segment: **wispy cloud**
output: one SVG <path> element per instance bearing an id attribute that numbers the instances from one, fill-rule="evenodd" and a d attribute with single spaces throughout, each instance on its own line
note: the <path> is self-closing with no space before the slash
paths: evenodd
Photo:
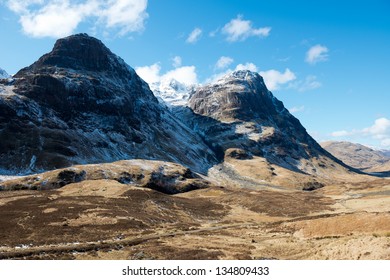
<path id="1" fill-rule="evenodd" d="M 199 28 L 195 28 L 189 35 L 186 41 L 187 43 L 191 43 L 192 44 L 197 42 L 202 34 L 202 30 Z"/>
<path id="2" fill-rule="evenodd" d="M 347 130 L 343 130 L 339 131 L 335 131 L 331 133 L 331 136 L 334 137 L 341 137 L 353 135 L 354 133 L 346 131 Z"/>
<path id="3" fill-rule="evenodd" d="M 222 32 L 227 35 L 227 40 L 231 42 L 242 41 L 252 36 L 261 37 L 266 37 L 270 35 L 271 27 L 252 28 L 252 22 L 248 20 L 244 20 L 240 14 L 234 19 L 229 22 L 223 27 Z"/>
<path id="4" fill-rule="evenodd" d="M 298 107 L 293 107 L 289 109 L 289 112 L 293 114 L 294 113 L 301 112 L 305 110 L 305 106 L 300 106 Z"/>
<path id="5" fill-rule="evenodd" d="M 304 92 L 316 89 L 321 87 L 322 85 L 322 83 L 318 81 L 317 77 L 313 75 L 307 75 L 304 80 L 300 80 L 290 83 L 289 88 L 295 89 L 300 92 Z"/>
<path id="6" fill-rule="evenodd" d="M 319 44 L 313 46 L 307 51 L 305 61 L 310 64 L 314 64 L 313 65 L 319 62 L 326 61 L 328 60 L 328 53 L 329 51 L 327 47 Z"/>
<path id="7" fill-rule="evenodd" d="M 145 21 L 148 17 L 146 10 L 148 2 L 147 0 L 118 0 L 114 1 L 92 0 L 79 1 L 75 0 L 65 0 L 61 1 L 55 0 L 50 0 L 46 1 L 40 0 L 29 0 L 25 1 L 17 0 L 10 0 L 6 2 L 9 9 L 19 16 L 19 21 L 25 34 L 34 37 L 52 37 L 56 38 L 66 36 L 72 34 L 82 22 L 92 22 L 91 29 L 95 29 L 99 26 L 106 31 L 112 31 L 120 35 L 125 35 L 132 32 L 139 32 L 143 30 Z"/>
<path id="8" fill-rule="evenodd" d="M 180 56 L 176 56 L 172 58 L 172 66 L 176 68 L 181 66 L 182 64 L 182 58 Z"/>
<path id="9" fill-rule="evenodd" d="M 231 57 L 221 56 L 216 63 L 215 66 L 216 69 L 224 69 L 230 65 L 234 61 Z"/>

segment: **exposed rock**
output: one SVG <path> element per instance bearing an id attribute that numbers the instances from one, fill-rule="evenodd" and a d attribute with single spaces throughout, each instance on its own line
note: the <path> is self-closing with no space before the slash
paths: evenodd
<path id="1" fill-rule="evenodd" d="M 117 160 L 134 158 L 157 159 L 181 163 L 203 173 L 216 162 L 213 152 L 203 143 L 202 139 L 171 114 L 167 108 L 159 103 L 145 82 L 120 58 L 114 54 L 100 41 L 85 34 L 78 34 L 57 41 L 52 51 L 30 66 L 19 71 L 11 81 L 4 81 L 0 86 L 0 153 L 1 157 L 0 168 L 9 174 L 28 173 L 65 167 L 75 164 L 110 162 Z"/>
<path id="2" fill-rule="evenodd" d="M 228 157 L 241 160 L 249 159 L 253 158 L 251 157 L 253 156 L 246 151 L 241 149 L 236 149 L 230 148 L 232 149 L 228 149 L 225 153 L 225 157 Z"/>
<path id="3" fill-rule="evenodd" d="M 302 190 L 305 191 L 313 191 L 324 187 L 324 184 L 323 184 L 319 182 L 314 181 L 312 182 L 307 182 L 303 184 Z"/>
<path id="4" fill-rule="evenodd" d="M 168 194 L 175 194 L 208 187 L 211 184 L 189 169 L 178 164 L 158 161 L 138 160 L 128 160 L 102 164 L 78 165 L 68 168 L 51 171 L 36 175 L 31 175 L 16 179 L 0 182 L 0 190 L 44 190 L 61 188 L 70 184 L 86 181 L 113 180 L 125 185 L 153 189 L 160 192 Z"/>

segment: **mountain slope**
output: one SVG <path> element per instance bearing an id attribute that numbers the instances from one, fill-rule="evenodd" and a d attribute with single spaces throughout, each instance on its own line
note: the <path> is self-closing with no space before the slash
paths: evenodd
<path id="1" fill-rule="evenodd" d="M 229 177 L 237 177 L 241 173 L 246 179 L 255 173 L 243 170 L 250 167 L 259 174 L 254 181 L 264 180 L 271 181 L 275 178 L 275 168 L 281 168 L 280 173 L 284 172 L 286 181 L 291 174 L 306 175 L 310 175 L 328 178 L 334 173 L 342 175 L 355 171 L 334 157 L 326 151 L 309 135 L 301 124 L 267 88 L 260 74 L 248 71 L 236 71 L 224 77 L 215 83 L 196 88 L 191 95 L 188 105 L 190 108 L 177 108 L 173 111 L 191 127 L 200 134 L 217 155 L 220 161 L 225 164 L 222 169 L 228 166 L 231 170 L 232 164 L 235 174 Z"/>
<path id="2" fill-rule="evenodd" d="M 100 41 L 85 34 L 78 34 L 57 41 L 52 51 L 30 66 L 18 71 L 13 80 L 0 84 L 0 168 L 10 173 L 27 173 L 64 167 L 74 164 L 105 162 L 132 158 L 155 159 L 177 162 L 193 168 L 196 171 L 203 172 L 216 161 L 214 156 L 202 140 L 169 112 L 165 106 L 160 105 L 146 83 L 120 58 L 114 54 Z"/>
<path id="3" fill-rule="evenodd" d="M 279 163 L 293 169 L 298 169 L 310 173 L 310 170 L 305 170 L 298 164 L 301 159 L 309 160 L 319 156 L 327 157 L 337 162 L 337 160 L 319 146 L 317 142 L 309 135 L 299 121 L 284 107 L 283 103 L 276 99 L 266 87 L 262 77 L 256 73 L 248 71 L 236 71 L 218 81 L 217 83 L 198 88 L 190 99 L 189 104 L 194 112 L 206 118 L 206 130 L 205 134 L 214 140 L 225 139 L 219 142 L 224 151 L 228 148 L 242 148 L 254 155 L 263 156 L 273 163 Z M 222 130 L 212 133 L 214 125 L 220 126 Z"/>

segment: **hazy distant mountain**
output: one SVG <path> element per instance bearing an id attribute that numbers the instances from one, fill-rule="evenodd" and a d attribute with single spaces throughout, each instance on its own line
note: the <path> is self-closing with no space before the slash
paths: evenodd
<path id="1" fill-rule="evenodd" d="M 149 85 L 155 96 L 163 101 L 166 105 L 171 106 L 183 106 L 187 105 L 190 95 L 192 91 L 195 87 L 195 85 L 188 86 L 180 82 L 175 79 L 163 79 L 162 81 L 155 83 Z"/>
<path id="2" fill-rule="evenodd" d="M 351 166 L 362 170 L 369 171 L 375 167 L 378 171 L 379 167 L 383 167 L 386 165 L 390 166 L 390 156 L 388 151 L 381 151 L 370 148 L 360 144 L 345 142 L 328 141 L 321 143 L 322 147 L 341 160 L 345 163 Z M 387 171 L 390 169 L 384 168 L 388 170 L 382 170 Z"/>
<path id="3" fill-rule="evenodd" d="M 6 71 L 1 68 L 0 69 L 0 79 L 5 79 L 10 77 L 10 76 Z"/>

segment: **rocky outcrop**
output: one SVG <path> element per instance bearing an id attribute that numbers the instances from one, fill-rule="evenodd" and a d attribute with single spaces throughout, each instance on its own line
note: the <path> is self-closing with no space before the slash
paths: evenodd
<path id="1" fill-rule="evenodd" d="M 3 182 L 0 183 L 0 190 L 43 190 L 58 189 L 71 184 L 87 181 L 91 182 L 104 180 L 109 181 L 115 181 L 123 185 L 135 187 L 140 187 L 152 189 L 167 194 L 173 194 L 185 192 L 208 187 L 211 184 L 189 169 L 178 164 L 158 161 L 138 160 L 127 160 L 112 163 L 84 165 L 77 165 L 72 167 L 50 171 L 40 174 L 27 176 Z"/>
<path id="2" fill-rule="evenodd" d="M 100 41 L 85 34 L 78 34 L 57 41 L 52 51 L 42 57 L 32 65 L 21 70 L 10 80 L 4 80 L 0 86 L 0 168 L 7 173 L 27 173 L 60 168 L 76 164 L 111 162 L 116 160 L 136 158 L 166 160 L 180 163 L 202 172 L 216 162 L 213 152 L 203 143 L 202 139 L 171 114 L 167 108 L 159 103 L 145 82 L 120 58 L 114 54 Z"/>

